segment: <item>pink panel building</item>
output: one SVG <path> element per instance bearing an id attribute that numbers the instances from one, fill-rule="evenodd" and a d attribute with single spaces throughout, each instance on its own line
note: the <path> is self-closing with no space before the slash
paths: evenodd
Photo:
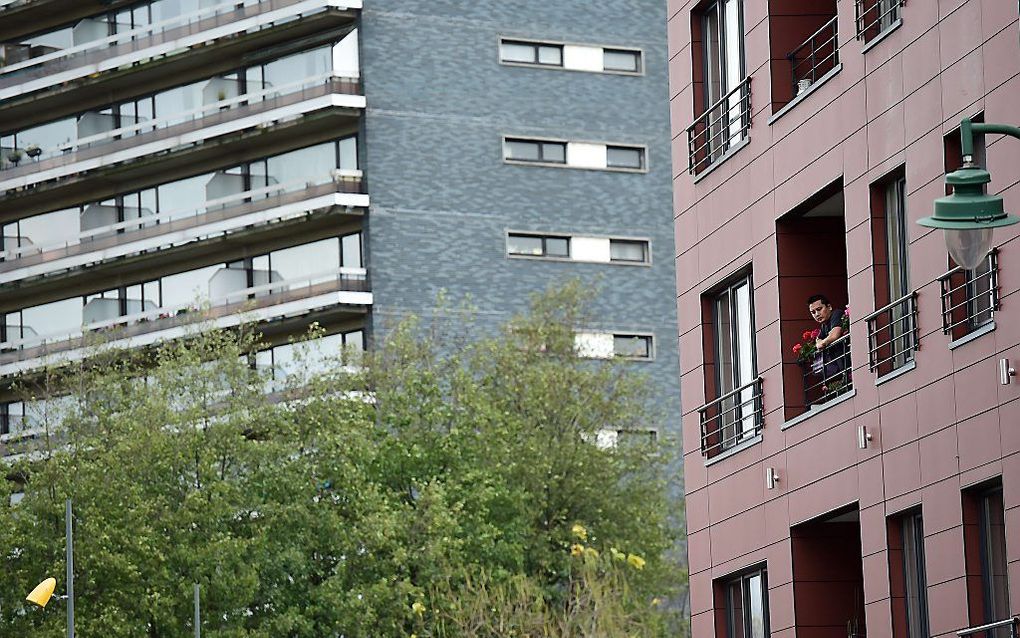
<path id="1" fill-rule="evenodd" d="M 960 119 L 1020 125 L 1020 6 L 1012 0 L 669 0 L 669 21 L 678 295 L 692 628 L 694 638 L 834 637 L 919 638 L 951 636 L 999 620 L 1005 624 L 968 635 L 1004 638 L 1018 633 L 1010 619 L 1020 612 L 1020 379 L 1007 373 L 1020 359 L 1020 225 L 995 231 L 993 248 L 974 271 L 956 267 L 948 257 L 942 233 L 916 224 L 947 191 L 943 175 L 960 167 Z M 992 173 L 988 192 L 1002 194 L 1008 212 L 1020 213 L 1020 140 L 991 135 L 977 140 L 974 159 Z"/>

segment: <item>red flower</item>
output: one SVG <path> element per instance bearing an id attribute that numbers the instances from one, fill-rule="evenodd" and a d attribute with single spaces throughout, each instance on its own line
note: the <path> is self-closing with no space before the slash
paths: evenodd
<path id="1" fill-rule="evenodd" d="M 817 339 L 820 335 L 820 329 L 815 329 L 810 333 L 810 337 L 813 338 Z"/>
<path id="2" fill-rule="evenodd" d="M 802 340 L 806 340 L 811 339 L 812 335 L 811 331 L 805 331 L 802 336 Z"/>
<path id="3" fill-rule="evenodd" d="M 792 350 L 794 354 L 799 354 L 802 348 L 802 344 L 798 344 L 800 343 L 794 345 Z"/>

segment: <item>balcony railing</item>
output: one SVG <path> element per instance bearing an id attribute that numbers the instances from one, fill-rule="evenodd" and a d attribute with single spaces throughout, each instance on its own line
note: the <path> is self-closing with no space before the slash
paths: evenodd
<path id="1" fill-rule="evenodd" d="M 361 0 L 235 0 L 119 33 L 109 37 L 54 51 L 0 68 L 0 100 L 22 93 L 35 91 L 71 80 L 159 57 L 174 55 L 193 47 L 218 39 L 270 28 L 309 13 L 331 8 L 361 8 Z"/>
<path id="2" fill-rule="evenodd" d="M 905 365 L 913 360 L 913 352 L 919 348 L 919 342 L 917 320 L 917 292 L 912 292 L 877 310 L 865 319 L 868 328 L 869 350 L 869 369 L 883 375 Z"/>
<path id="3" fill-rule="evenodd" d="M 193 304 L 165 306 L 84 325 L 78 332 L 39 335 L 35 334 L 0 343 L 0 354 L 15 351 L 39 351 L 16 355 L 16 360 L 34 354 L 43 354 L 80 346 L 81 337 L 85 334 L 120 329 L 116 337 L 129 337 L 176 326 L 181 323 L 181 316 L 190 319 L 189 315 L 199 314 L 205 319 L 213 319 L 336 291 L 353 292 L 370 292 L 370 287 L 366 269 L 346 267 L 297 278 L 277 281 L 241 289 L 208 300 L 208 309 L 204 311 Z M 0 364 L 9 362 L 10 354 L 0 356 Z M 27 335 L 29 329 L 26 325 L 22 330 Z"/>
<path id="4" fill-rule="evenodd" d="M 131 160 L 197 144 L 211 137 L 222 137 L 258 126 L 295 119 L 312 111 L 335 107 L 355 109 L 364 107 L 364 98 L 359 95 L 360 83 L 353 79 L 330 76 L 329 79 L 296 83 L 286 94 L 273 96 L 283 87 L 254 92 L 205 106 L 195 111 L 160 120 L 163 124 L 146 122 L 75 141 L 59 147 L 62 153 L 38 161 L 22 162 L 17 166 L 0 171 L 0 191 L 32 185 L 117 164 L 127 163 Z M 125 138 L 123 133 L 128 130 L 151 129 L 146 132 Z"/>
<path id="5" fill-rule="evenodd" d="M 747 384 L 731 391 L 699 408 L 702 454 L 710 458 L 760 434 L 764 424 L 764 416 L 762 394 L 762 379 L 759 377 Z"/>
<path id="6" fill-rule="evenodd" d="M 900 10 L 905 0 L 855 0 L 855 8 L 857 39 L 869 42 L 894 24 L 900 18 Z"/>
<path id="7" fill-rule="evenodd" d="M 794 97 L 806 91 L 816 82 L 839 64 L 839 55 L 837 21 L 838 16 L 835 16 L 815 32 L 802 44 L 787 55 L 791 67 L 793 95 Z"/>
<path id="8" fill-rule="evenodd" d="M 30 161 L 26 161 L 24 165 L 33 166 L 50 158 L 63 156 L 86 149 L 100 147 L 104 144 L 127 138 L 135 138 L 136 144 L 146 141 L 136 137 L 147 133 L 169 129 L 175 126 L 203 119 L 212 115 L 246 106 L 253 105 L 275 98 L 299 93 L 333 83 L 336 90 L 346 94 L 359 94 L 360 82 L 355 78 L 340 78 L 331 73 L 321 74 L 283 85 L 246 93 L 235 97 L 220 100 L 197 108 L 120 127 L 64 143 L 49 149 L 40 149 Z M 10 170 L 17 167 L 22 161 L 12 162 L 10 158 L 24 156 L 25 149 L 13 149 L 0 165 L 0 170 Z"/>
<path id="9" fill-rule="evenodd" d="M 805 364 L 803 380 L 806 407 L 825 403 L 852 390 L 852 371 L 850 351 L 850 334 L 847 333 L 834 341 L 816 355 L 811 364 Z"/>
<path id="10" fill-rule="evenodd" d="M 751 94 L 750 87 L 751 77 L 748 76 L 724 96 L 712 105 L 687 128 L 689 151 L 689 171 L 693 176 L 698 174 L 723 157 L 725 153 L 747 137 L 751 123 Z"/>
<path id="11" fill-rule="evenodd" d="M 956 635 L 960 638 L 968 638 L 977 634 L 985 633 L 985 638 L 1020 638 L 1020 617 L 1013 617 L 1003 620 L 969 628 L 956 632 Z"/>
<path id="12" fill-rule="evenodd" d="M 153 247 L 159 247 L 192 241 L 211 234 L 218 236 L 233 229 L 259 223 L 255 216 L 265 217 L 272 212 L 272 221 L 305 215 L 317 207 L 319 199 L 338 193 L 361 194 L 361 170 L 336 170 L 330 178 L 310 181 L 298 181 L 255 189 L 208 201 L 198 209 L 174 210 L 143 216 L 80 232 L 62 242 L 39 245 L 29 243 L 0 253 L 0 284 L 14 279 L 42 274 L 46 271 L 81 266 L 66 260 L 80 256 L 91 261 L 96 260 L 92 253 L 102 251 L 106 257 L 117 257 Z M 146 242 L 145 246 L 136 246 L 136 242 Z M 293 211 L 285 213 L 284 207 Z"/>
<path id="13" fill-rule="evenodd" d="M 987 256 L 985 261 L 975 270 L 969 272 L 961 267 L 954 268 L 940 277 L 943 332 L 958 337 L 991 321 L 999 308 L 998 253 L 997 249 L 993 249 Z"/>

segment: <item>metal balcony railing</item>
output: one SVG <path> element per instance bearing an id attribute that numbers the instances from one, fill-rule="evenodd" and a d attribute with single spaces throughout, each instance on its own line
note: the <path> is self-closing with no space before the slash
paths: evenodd
<path id="1" fill-rule="evenodd" d="M 816 31 L 802 44 L 787 55 L 791 69 L 793 93 L 794 97 L 807 90 L 823 76 L 839 64 L 839 55 L 837 21 L 838 15 L 834 17 Z"/>
<path id="2" fill-rule="evenodd" d="M 751 93 L 750 89 L 751 77 L 748 76 L 724 96 L 708 108 L 687 128 L 689 151 L 689 172 L 695 176 L 725 155 L 726 152 L 747 137 L 751 123 Z"/>
<path id="3" fill-rule="evenodd" d="M 202 207 L 195 209 L 173 210 L 142 216 L 80 232 L 60 242 L 38 245 L 26 240 L 24 245 L 12 247 L 0 254 L 0 284 L 10 281 L 20 269 L 33 268 L 32 275 L 40 274 L 43 269 L 60 270 L 70 266 L 66 259 L 86 255 L 91 259 L 90 253 L 112 251 L 118 256 L 131 253 L 133 242 L 165 242 L 165 235 L 174 234 L 173 241 L 194 241 L 204 232 L 220 234 L 231 231 L 231 221 L 236 220 L 237 229 L 251 224 L 252 214 L 281 210 L 282 206 L 294 209 L 299 204 L 337 193 L 358 194 L 362 192 L 361 171 L 336 169 L 329 178 L 271 185 L 207 201 Z M 293 213 L 303 216 L 309 211 L 304 205 Z"/>
<path id="4" fill-rule="evenodd" d="M 366 292 L 371 291 L 366 269 L 343 267 L 337 270 L 326 271 L 298 278 L 271 282 L 234 291 L 208 300 L 209 309 L 201 315 L 205 318 L 215 318 L 279 304 L 333 291 Z M 72 333 L 33 335 L 0 343 L 0 354 L 32 348 L 45 348 L 46 353 L 75 346 L 75 341 L 84 334 L 122 328 L 127 330 L 126 336 L 172 327 L 182 322 L 179 317 L 202 312 L 192 304 L 165 306 L 91 323 Z M 7 357 L 0 357 L 0 363 L 4 363 Z"/>
<path id="5" fill-rule="evenodd" d="M 958 266 L 940 277 L 943 332 L 948 335 L 960 336 L 991 321 L 999 306 L 1000 299 L 998 274 L 998 249 L 992 249 L 983 264 L 973 271 L 968 271 Z"/>
<path id="6" fill-rule="evenodd" d="M 1020 638 L 1020 617 L 1013 617 L 1007 619 L 969 628 L 956 632 L 956 635 L 960 638 L 967 638 L 981 633 L 985 633 L 985 638 Z"/>
<path id="7" fill-rule="evenodd" d="M 900 18 L 900 10 L 906 0 L 855 0 L 855 8 L 857 39 L 869 42 L 894 24 Z"/>
<path id="8" fill-rule="evenodd" d="M 806 364 L 803 376 L 805 403 L 807 407 L 827 402 L 852 390 L 852 370 L 850 354 L 850 334 L 848 333 L 834 341 L 816 355 L 815 359 L 810 365 Z"/>
<path id="9" fill-rule="evenodd" d="M 913 360 L 913 352 L 919 348 L 919 342 L 917 320 L 917 292 L 912 292 L 877 310 L 865 319 L 868 329 L 869 351 L 869 369 L 882 375 L 899 368 Z"/>
<path id="10" fill-rule="evenodd" d="M 700 422 L 702 455 L 710 458 L 718 454 L 760 434 L 764 424 L 764 417 L 762 394 L 762 378 L 758 377 L 746 385 L 739 387 L 704 405 L 698 409 Z"/>
<path id="11" fill-rule="evenodd" d="M 273 4 L 268 0 L 231 0 L 219 4 L 121 32 L 111 36 L 56 50 L 12 64 L 0 67 L 0 75 L 10 74 L 46 64 L 58 60 L 69 61 L 86 58 L 90 52 L 108 52 L 124 43 L 134 43 L 145 38 L 178 30 L 189 32 L 193 26 L 204 21 L 226 13 L 236 13 L 239 9 L 264 4 L 267 8 Z M 17 0 L 12 0 L 5 4 L 0 4 L 0 11 L 16 4 L 26 4 Z"/>

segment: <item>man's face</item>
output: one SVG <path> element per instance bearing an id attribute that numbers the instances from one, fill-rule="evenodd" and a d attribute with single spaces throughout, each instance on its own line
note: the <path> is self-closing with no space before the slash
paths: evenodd
<path id="1" fill-rule="evenodd" d="M 816 322 L 823 323 L 828 320 L 832 313 L 832 306 L 829 304 L 825 304 L 820 300 L 816 300 L 809 305 L 809 311 Z"/>

